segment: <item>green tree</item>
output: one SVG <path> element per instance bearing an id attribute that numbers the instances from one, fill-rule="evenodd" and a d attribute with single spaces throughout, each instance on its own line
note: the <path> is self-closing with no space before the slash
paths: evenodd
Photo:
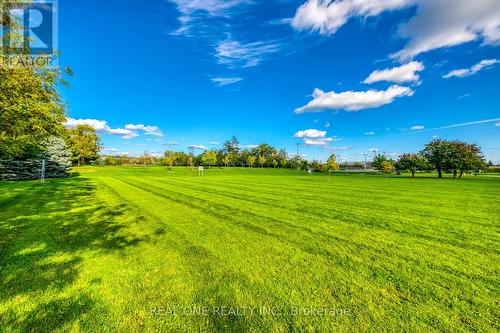
<path id="1" fill-rule="evenodd" d="M 486 163 L 485 159 L 479 146 L 475 144 L 470 144 L 463 142 L 455 141 L 451 144 L 453 144 L 455 148 L 458 152 L 459 160 L 456 166 L 460 173 L 459 176 L 460 179 L 465 171 L 477 170 L 481 169 L 485 167 Z"/>
<path id="2" fill-rule="evenodd" d="M 386 175 L 386 176 L 394 171 L 394 167 L 393 163 L 389 160 L 384 160 L 386 161 L 382 161 L 380 165 L 380 169 L 379 170 Z"/>
<path id="3" fill-rule="evenodd" d="M 238 139 L 234 136 L 233 135 L 231 139 L 224 142 L 223 147 L 225 154 L 232 155 L 236 154 L 236 156 L 239 152 L 239 147 L 240 143 Z"/>
<path id="4" fill-rule="evenodd" d="M 100 140 L 94 128 L 88 125 L 78 125 L 68 131 L 69 135 L 70 144 L 73 155 L 77 160 L 79 166 L 93 160 L 97 159 L 99 151 L 101 150 Z"/>
<path id="5" fill-rule="evenodd" d="M 58 137 L 52 136 L 45 140 L 44 144 L 45 148 L 45 152 L 44 154 L 47 161 L 47 167 L 46 171 L 47 177 L 66 177 L 71 168 L 72 162 L 71 163 L 72 154 L 63 139 Z"/>
<path id="6" fill-rule="evenodd" d="M 168 150 L 164 152 L 164 156 L 163 161 L 165 164 L 171 168 L 175 163 L 177 159 L 177 153 L 173 151 L 168 151 Z"/>
<path id="7" fill-rule="evenodd" d="M 336 158 L 335 154 L 332 154 L 327 160 L 326 164 L 325 165 L 325 170 L 328 171 L 332 171 L 339 170 L 339 165 Z"/>
<path id="8" fill-rule="evenodd" d="M 203 165 L 204 164 L 209 166 L 209 168 L 217 163 L 217 156 L 215 151 L 211 150 L 203 153 L 202 158 Z"/>
<path id="9" fill-rule="evenodd" d="M 381 171 L 381 166 L 382 162 L 387 161 L 388 161 L 388 159 L 385 155 L 381 154 L 377 154 L 374 158 L 372 162 L 371 163 L 372 168 L 377 169 L 375 170 Z"/>
<path id="10" fill-rule="evenodd" d="M 61 68 L 38 64 L 11 62 L 6 66 L 7 59 L 16 54 L 8 44 L 0 42 L 0 158 L 15 159 L 23 159 L 33 157 L 43 152 L 44 148 L 44 142 L 51 136 L 63 137 L 65 130 L 63 124 L 66 119 L 65 106 L 57 89 L 59 84 L 68 85 L 62 74 L 64 72 Z M 14 8 L 23 1 L 1 1 L 0 5 L 4 11 L 0 13 L 0 29 L 13 40 L 20 40 L 22 27 L 8 15 L 9 9 Z M 26 46 L 23 51 L 24 56 L 30 56 L 30 49 Z M 67 68 L 65 73 L 72 75 L 71 70 Z"/>
<path id="11" fill-rule="evenodd" d="M 432 141 L 425 146 L 421 153 L 435 169 L 438 173 L 438 177 L 441 178 L 443 171 L 449 170 L 453 167 L 450 162 L 451 148 L 450 142 L 438 139 Z"/>
<path id="12" fill-rule="evenodd" d="M 266 162 L 266 157 L 262 155 L 261 154 L 258 158 L 258 163 L 259 163 L 261 168 L 263 167 Z"/>
<path id="13" fill-rule="evenodd" d="M 400 156 L 399 160 L 396 162 L 395 167 L 398 170 L 404 171 L 405 170 L 411 172 L 413 179 L 415 176 L 416 171 L 420 171 L 428 169 L 428 163 L 425 157 L 421 154 L 408 153 Z"/>
<path id="14" fill-rule="evenodd" d="M 274 157 L 272 160 L 272 164 L 275 169 L 279 164 L 279 163 Z"/>
<path id="15" fill-rule="evenodd" d="M 230 162 L 230 158 L 229 155 L 225 155 L 223 159 L 223 164 L 224 162 L 225 167 L 229 167 L 228 166 Z"/>
<path id="16" fill-rule="evenodd" d="M 247 161 L 251 168 L 252 167 L 253 167 L 256 161 L 256 156 L 252 155 L 249 155 L 247 159 Z"/>

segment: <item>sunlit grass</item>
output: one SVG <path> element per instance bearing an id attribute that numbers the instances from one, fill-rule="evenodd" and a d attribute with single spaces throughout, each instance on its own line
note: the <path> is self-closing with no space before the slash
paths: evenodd
<path id="1" fill-rule="evenodd" d="M 416 178 L 334 174 L 329 182 L 327 175 L 309 175 L 295 171 L 264 169 L 206 169 L 204 178 L 181 167 L 170 173 L 164 168 L 118 167 L 81 167 L 78 176 L 62 180 L 49 180 L 44 186 L 35 182 L 0 183 L 0 327 L 7 331 L 256 331 L 416 331 L 494 331 L 498 330 L 499 273 L 500 179 L 493 177 L 469 177 L 459 180 L 422 177 Z M 336 310 L 342 313 L 307 313 L 311 310 Z"/>

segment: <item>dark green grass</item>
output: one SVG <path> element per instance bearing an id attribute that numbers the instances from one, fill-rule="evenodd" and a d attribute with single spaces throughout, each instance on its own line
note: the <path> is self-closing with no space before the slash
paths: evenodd
<path id="1" fill-rule="evenodd" d="M 328 182 L 328 176 L 283 170 L 243 169 L 216 169 L 205 172 L 205 178 L 179 167 L 172 174 L 163 168 L 117 167 L 94 168 L 84 167 L 76 170 L 79 175 L 63 180 L 51 180 L 42 185 L 36 182 L 0 183 L 0 326 L 2 331 L 246 331 L 262 332 L 299 331 L 498 331 L 499 273 L 500 179 L 493 177 L 468 177 L 458 180 L 421 176 L 417 178 L 335 174 Z M 322 309 L 342 311 L 342 316 L 320 313 Z"/>

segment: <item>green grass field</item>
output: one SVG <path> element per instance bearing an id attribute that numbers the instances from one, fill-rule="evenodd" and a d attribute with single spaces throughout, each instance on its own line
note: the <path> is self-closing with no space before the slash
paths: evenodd
<path id="1" fill-rule="evenodd" d="M 182 332 L 215 331 L 223 332 L 354 331 L 499 331 L 500 259 L 500 177 L 468 177 L 459 180 L 422 177 L 416 178 L 334 174 L 330 183 L 327 175 L 309 175 L 295 171 L 254 169 L 212 169 L 202 177 L 181 167 L 170 174 L 165 168 L 116 167 L 76 168 L 77 176 L 61 180 L 50 180 L 42 185 L 36 182 L 0 183 L 0 326 L 2 331 L 169 331 Z"/>

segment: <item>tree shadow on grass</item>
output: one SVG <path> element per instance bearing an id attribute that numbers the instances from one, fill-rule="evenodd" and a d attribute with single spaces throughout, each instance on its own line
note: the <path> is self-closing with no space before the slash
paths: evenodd
<path id="1" fill-rule="evenodd" d="M 63 327 L 67 323 L 74 321 L 94 307 L 93 299 L 83 293 L 75 291 L 74 284 L 78 276 L 80 267 L 83 263 L 83 254 L 89 252 L 102 253 L 122 251 L 145 241 L 148 237 L 136 237 L 127 231 L 127 224 L 119 221 L 120 216 L 124 215 L 127 209 L 127 204 L 110 205 L 98 199 L 95 186 L 91 180 L 75 177 L 64 179 L 50 180 L 44 185 L 34 182 L 5 183 L 0 186 L 0 326 L 23 331 L 47 331 Z M 31 299 L 37 299 L 35 308 L 27 313 L 21 302 Z M 64 296 L 59 295 L 64 291 Z"/>

